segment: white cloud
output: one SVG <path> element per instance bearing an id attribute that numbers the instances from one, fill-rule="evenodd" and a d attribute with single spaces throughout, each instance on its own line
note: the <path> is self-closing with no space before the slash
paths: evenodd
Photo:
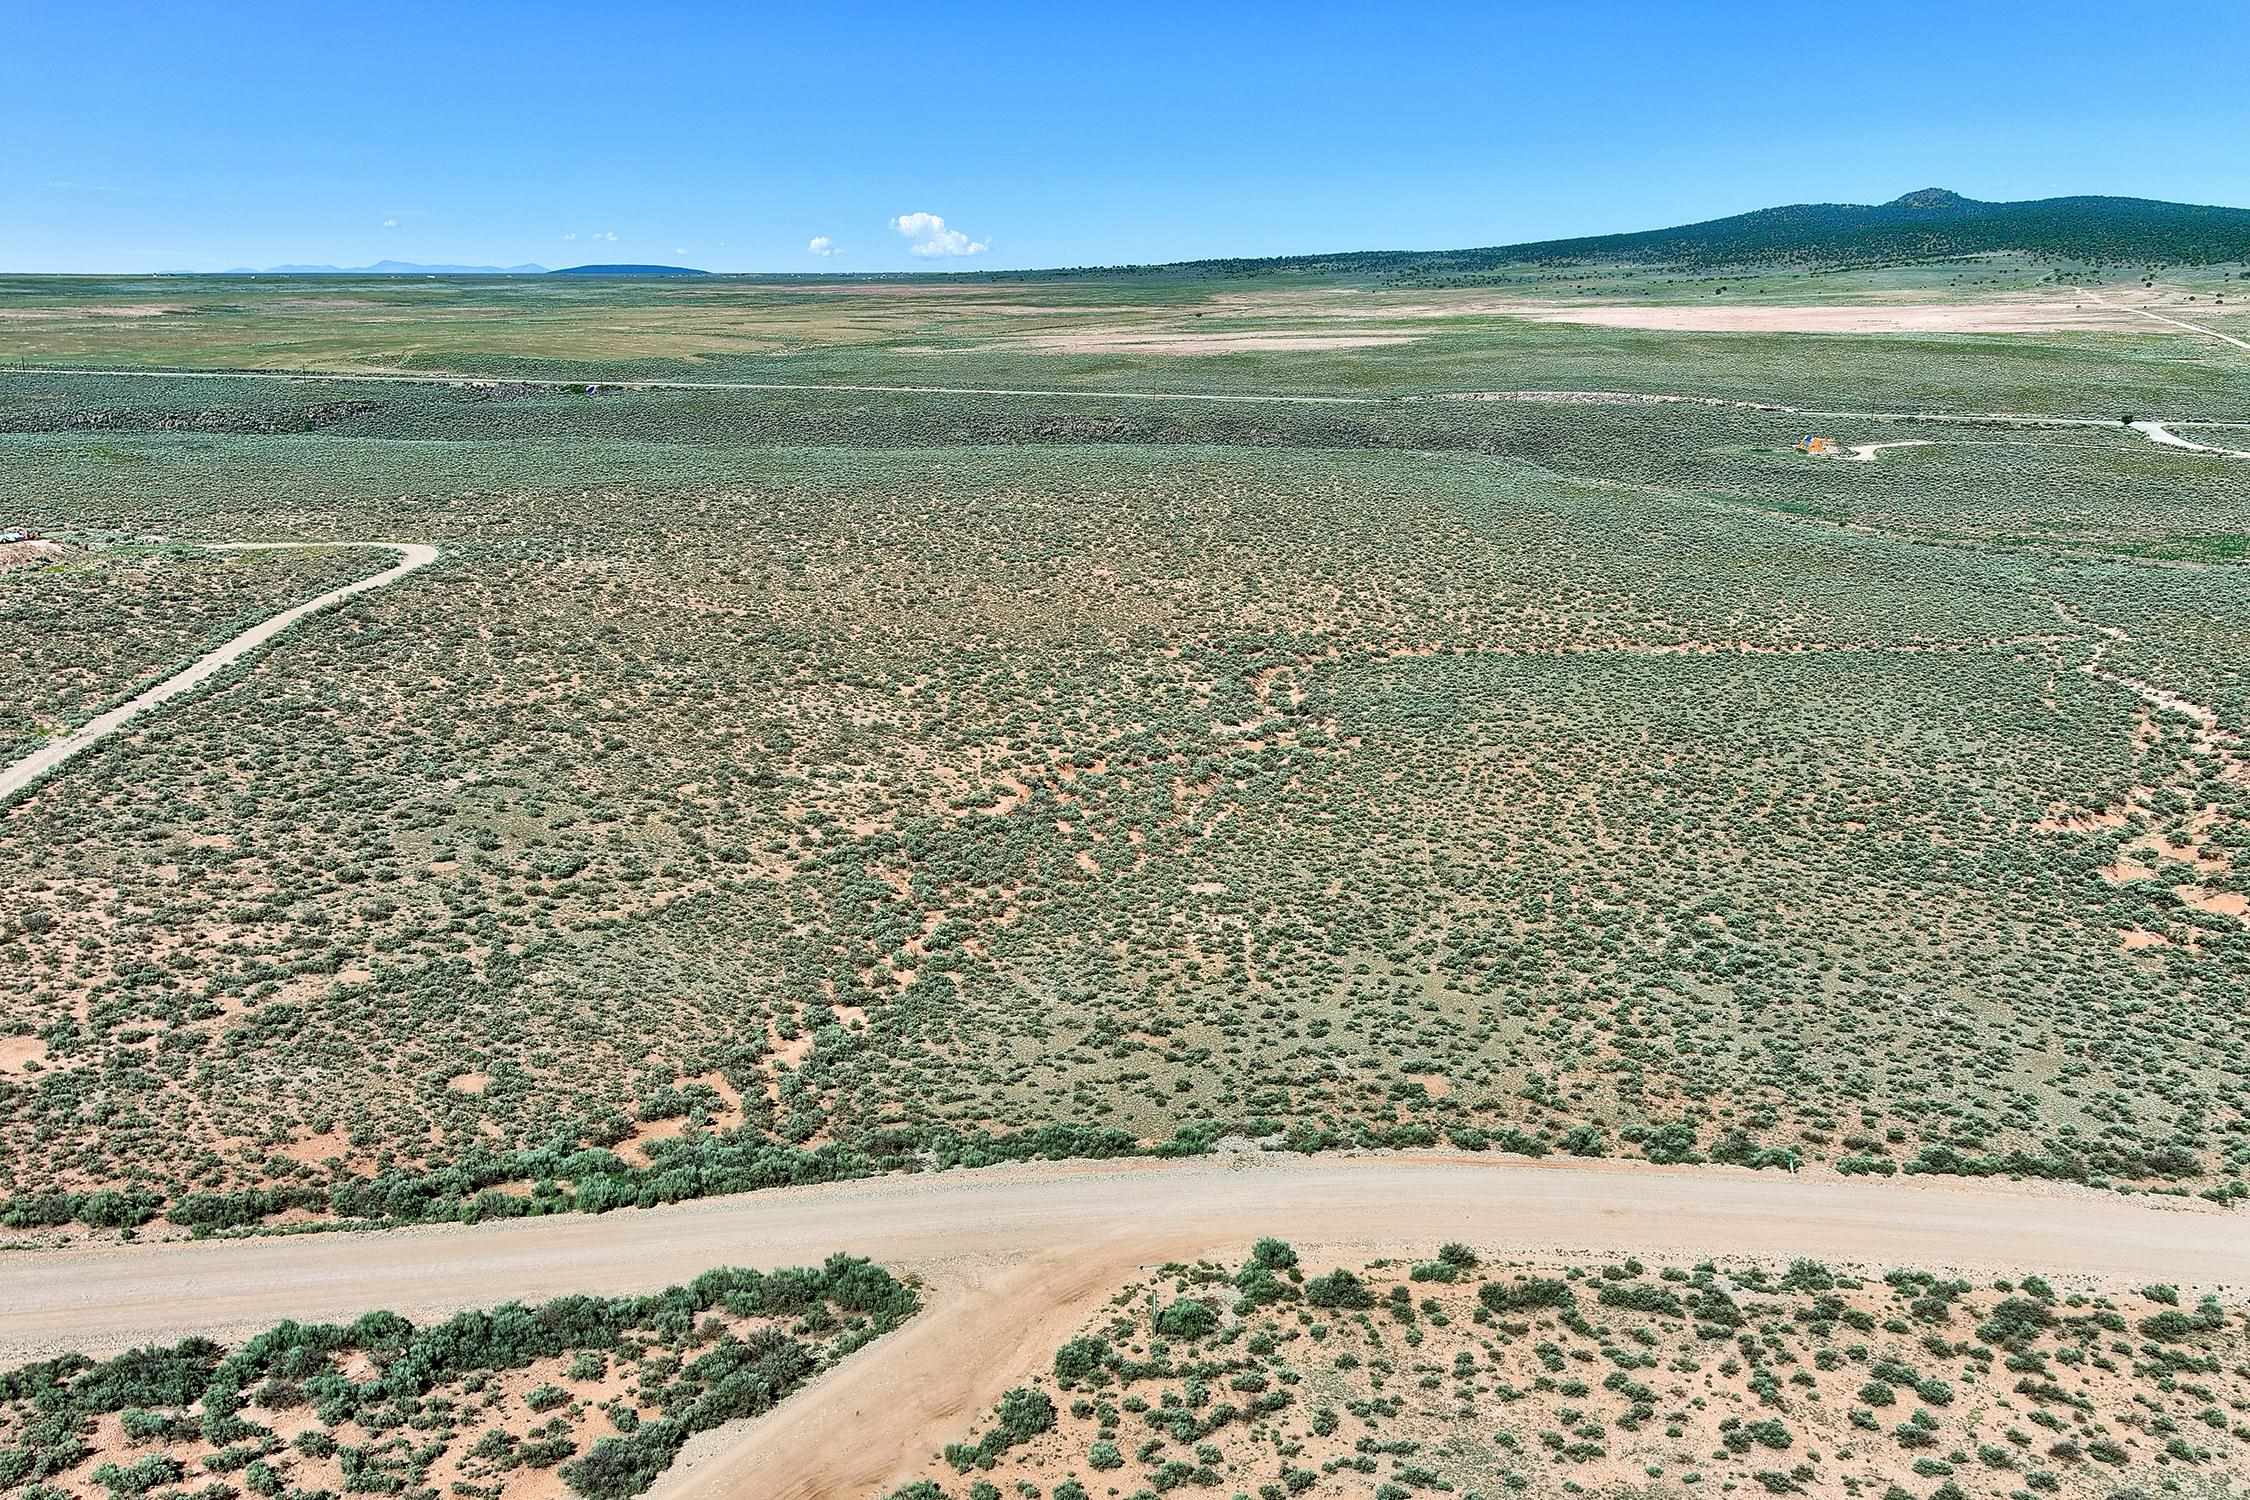
<path id="1" fill-rule="evenodd" d="M 910 254 L 920 257 L 970 256 L 985 252 L 989 247 L 988 242 L 973 240 L 966 233 L 948 227 L 942 216 L 925 212 L 915 212 L 896 217 L 890 222 L 893 229 L 913 242 L 909 247 Z"/>
<path id="2" fill-rule="evenodd" d="M 841 253 L 830 236 L 819 235 L 811 238 L 806 247 L 808 252 L 814 256 L 831 257 Z"/>
<path id="3" fill-rule="evenodd" d="M 383 219 L 381 227 L 388 229 L 398 228 L 399 223 L 397 216 L 391 216 Z"/>
<path id="4" fill-rule="evenodd" d="M 593 238 L 609 242 L 613 242 L 618 239 L 618 235 L 614 231 L 610 231 L 594 235 Z"/>
<path id="5" fill-rule="evenodd" d="M 562 239 L 566 241 L 575 241 L 578 237 L 577 232 L 567 232 L 562 235 Z"/>

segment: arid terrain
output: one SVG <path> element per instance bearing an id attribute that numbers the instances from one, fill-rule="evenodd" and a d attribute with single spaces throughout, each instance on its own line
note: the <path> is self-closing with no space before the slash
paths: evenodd
<path id="1" fill-rule="evenodd" d="M 914 1292 L 871 1263 L 833 1254 L 819 1267 L 770 1272 L 722 1267 L 647 1296 L 573 1296 L 466 1311 L 428 1328 L 376 1309 L 343 1324 L 280 1323 L 230 1350 L 204 1337 L 138 1348 L 99 1363 L 74 1354 L 12 1370 L 0 1385 L 0 1484 L 49 1498 L 133 1494 L 216 1475 L 196 1493 L 348 1493 L 624 1497 L 639 1494 L 692 1434 L 769 1411 L 818 1371 L 886 1334 L 916 1311 Z"/>
<path id="2" fill-rule="evenodd" d="M 0 629 L 18 692 L 0 726 L 0 1361 L 0 1475 L 36 1500 L 239 1495 L 933 1497 L 1787 1493 L 1943 1500 L 2217 1489 L 2240 1466 L 2241 1198 L 2250 1197 L 2250 607 L 2250 366 L 2237 265 L 2130 267 L 1978 255 L 1830 270 L 1598 264 L 896 281 L 0 280 L 0 531 Z M 886 1266 L 883 1308 L 662 1303 L 714 1266 L 829 1265 L 832 1252 Z M 465 1315 L 517 1300 L 603 1313 L 593 1334 L 450 1361 Z"/>
<path id="3" fill-rule="evenodd" d="M 1581 1264 L 1488 1263 L 1473 1246 L 1454 1241 L 1425 1256 L 1317 1271 L 1288 1243 L 1267 1237 L 1239 1260 L 1170 1265 L 1126 1285 L 896 1496 L 904 1500 L 1035 1490 L 1065 1500 L 1132 1486 L 1394 1499 L 1416 1493 L 1697 1493 L 1701 1487 L 1824 1496 L 1921 1494 L 1938 1479 L 1937 1495 L 2112 1494 L 2120 1487 L 2202 1488 L 2206 1477 L 2239 1472 L 2249 1440 L 2241 1310 L 2156 1285 L 2122 1298 L 2062 1293 L 2034 1274 L 1977 1283 L 1903 1268 L 1866 1280 L 1802 1258 L 1786 1266 L 1650 1267 L 1633 1258 Z"/>

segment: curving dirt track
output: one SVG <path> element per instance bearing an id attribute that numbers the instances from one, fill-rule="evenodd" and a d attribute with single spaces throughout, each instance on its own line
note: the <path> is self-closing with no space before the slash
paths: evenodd
<path id="1" fill-rule="evenodd" d="M 0 768 L 0 803 L 26 789 L 71 758 L 119 732 L 132 718 L 202 684 L 308 616 L 362 593 L 382 588 L 437 560 L 439 550 L 429 545 L 392 542 L 280 542 L 205 544 L 213 551 L 354 548 L 376 548 L 400 552 L 402 560 L 391 568 L 330 591 L 266 619 L 197 659 L 188 667 L 18 761 Z"/>
<path id="2" fill-rule="evenodd" d="M 2207 445 L 2184 438 L 2170 431 L 2168 423 L 2152 420 L 2137 420 L 2128 424 L 2155 443 L 2164 446 L 2223 456 L 2241 458 L 2250 457 L 2250 451 Z"/>
<path id="3" fill-rule="evenodd" d="M 653 1290 L 719 1264 L 799 1264 L 843 1248 L 919 1274 L 929 1287 L 925 1314 L 759 1420 L 704 1435 L 653 1491 L 663 1500 L 753 1495 L 770 1500 L 879 1493 L 977 1416 L 1141 1264 L 1236 1253 L 1261 1233 L 1290 1238 L 1314 1260 L 1427 1248 L 1457 1238 L 1498 1253 L 1630 1251 L 1652 1261 L 1735 1255 L 2017 1274 L 2032 1270 L 2121 1287 L 2159 1280 L 2206 1288 L 2250 1282 L 2250 1248 L 2237 1217 L 2197 1204 L 1994 1183 L 1888 1182 L 1617 1162 L 1551 1163 L 1458 1154 L 1285 1157 L 1249 1153 L 1192 1160 L 1035 1165 L 778 1190 L 602 1216 L 564 1216 L 475 1226 L 0 1255 L 0 1366 L 75 1348 L 99 1355 L 195 1332 L 237 1337 L 287 1317 L 336 1321 L 379 1306 L 421 1318 L 513 1298 Z"/>

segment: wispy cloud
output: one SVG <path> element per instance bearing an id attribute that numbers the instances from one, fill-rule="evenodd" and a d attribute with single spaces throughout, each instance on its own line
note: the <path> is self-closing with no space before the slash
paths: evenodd
<path id="1" fill-rule="evenodd" d="M 948 257 L 977 255 L 989 249 L 989 242 L 974 240 L 966 233 L 949 227 L 942 216 L 926 212 L 915 212 L 896 217 L 890 222 L 893 229 L 910 240 L 909 252 L 917 257 Z"/>
<path id="2" fill-rule="evenodd" d="M 809 254 L 820 257 L 831 257 L 842 253 L 836 246 L 831 236 L 819 235 L 811 238 L 806 247 Z"/>
<path id="3" fill-rule="evenodd" d="M 394 229 L 399 227 L 399 220 L 395 215 L 385 217 L 382 221 L 381 227 L 388 229 Z"/>

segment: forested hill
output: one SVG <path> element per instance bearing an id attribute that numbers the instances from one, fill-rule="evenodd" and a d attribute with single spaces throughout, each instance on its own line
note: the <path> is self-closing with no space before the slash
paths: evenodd
<path id="1" fill-rule="evenodd" d="M 1788 264 L 1818 266 L 1908 261 L 2010 251 L 2075 263 L 2192 264 L 2250 260 L 2250 209 L 2182 204 L 2135 198 L 2084 196 L 2013 202 L 1984 202 L 1941 189 L 1923 189 L 1879 205 L 1797 203 L 1694 224 L 1636 232 L 1450 251 L 1370 251 L 1311 256 L 1215 260 L 1126 269 L 1227 276 L 1304 272 L 1383 275 L 1415 280 L 1533 262 L 1598 261 L 1707 267 Z"/>
<path id="2" fill-rule="evenodd" d="M 1924 189 L 1880 205 L 1802 204 L 1767 209 L 1698 224 L 1633 233 L 1542 242 L 1505 248 L 1509 258 L 1606 259 L 1702 263 L 1817 262 L 1883 260 L 2015 251 L 2079 261 L 2160 261 L 2196 263 L 2250 259 L 2250 210 L 2129 198 L 2084 196 L 2013 202 L 1982 202 L 1941 189 Z"/>

